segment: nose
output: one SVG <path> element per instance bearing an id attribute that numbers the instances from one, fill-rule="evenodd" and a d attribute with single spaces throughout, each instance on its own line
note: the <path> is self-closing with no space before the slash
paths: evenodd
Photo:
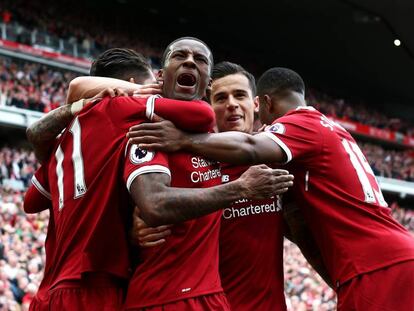
<path id="1" fill-rule="evenodd" d="M 237 100 L 232 96 L 229 96 L 227 104 L 227 108 L 230 110 L 234 110 L 238 108 L 239 108 L 239 104 Z"/>
<path id="2" fill-rule="evenodd" d="M 192 54 L 188 54 L 183 64 L 185 66 L 191 68 L 195 68 L 196 66 L 195 59 L 194 61 L 194 56 Z"/>

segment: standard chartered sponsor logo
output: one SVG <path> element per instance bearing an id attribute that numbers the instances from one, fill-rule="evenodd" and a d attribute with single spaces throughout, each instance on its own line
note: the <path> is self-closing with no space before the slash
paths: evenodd
<path id="1" fill-rule="evenodd" d="M 191 181 L 194 183 L 196 183 L 210 180 L 216 178 L 221 177 L 221 172 L 219 168 L 216 169 L 208 170 L 204 172 L 200 171 L 195 171 L 191 173 Z"/>
<path id="2" fill-rule="evenodd" d="M 221 172 L 220 168 L 213 168 L 205 171 L 193 171 L 190 175 L 191 181 L 194 183 L 198 183 L 221 177 Z M 206 160 L 200 157 L 193 157 L 192 156 L 191 161 L 193 168 L 198 169 L 206 168 L 217 164 L 217 162 L 213 161 Z"/>
<path id="3" fill-rule="evenodd" d="M 212 161 L 204 159 L 200 157 L 195 157 L 197 156 L 191 158 L 191 160 L 192 166 L 197 169 L 198 168 L 202 168 L 217 164 L 217 162 L 216 161 Z"/>
<path id="4" fill-rule="evenodd" d="M 274 213 L 280 211 L 281 207 L 274 201 L 271 203 L 256 205 L 252 202 L 250 205 L 242 207 L 236 208 L 237 204 L 249 201 L 245 199 L 240 199 L 242 200 L 237 201 L 233 207 L 224 209 L 223 214 L 224 219 L 229 219 L 233 218 L 242 217 L 258 214 L 267 213 Z"/>

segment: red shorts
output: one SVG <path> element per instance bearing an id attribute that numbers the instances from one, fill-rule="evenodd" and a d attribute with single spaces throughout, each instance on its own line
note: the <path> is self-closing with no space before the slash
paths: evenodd
<path id="1" fill-rule="evenodd" d="M 224 293 L 217 293 L 219 294 L 214 294 L 196 297 L 177 301 L 157 306 L 148 307 L 142 308 L 130 308 L 124 310 L 128 311 L 230 311 L 230 307 L 227 301 L 226 297 Z"/>
<path id="2" fill-rule="evenodd" d="M 360 275 L 352 279 L 339 288 L 338 293 L 338 311 L 414 311 L 414 261 L 412 260 L 390 266 L 368 273 Z"/>
<path id="3" fill-rule="evenodd" d="M 111 280 L 107 278 L 96 278 L 94 277 L 87 280 L 77 281 L 69 281 L 60 283 L 54 288 L 49 291 L 49 310 L 70 311 L 118 311 L 122 309 L 125 290 L 119 281 Z"/>

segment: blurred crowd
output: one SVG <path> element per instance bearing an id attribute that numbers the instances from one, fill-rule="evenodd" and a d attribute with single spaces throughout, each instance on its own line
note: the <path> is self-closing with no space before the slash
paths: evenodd
<path id="1" fill-rule="evenodd" d="M 69 81 L 77 76 L 69 71 L 64 72 L 36 63 L 30 63 L 9 58 L 1 57 L 0 60 L 0 106 L 4 105 L 33 110 L 43 112 L 47 112 L 56 108 L 64 103 Z"/>
<path id="2" fill-rule="evenodd" d="M 0 149 L 0 186 L 8 186 L 12 188 L 22 190 L 26 189 L 34 173 L 39 166 L 34 154 L 32 151 L 22 150 L 14 148 L 4 147 Z"/>
<path id="3" fill-rule="evenodd" d="M 17 310 L 28 310 L 28 307 L 37 290 L 43 275 L 42 271 L 45 261 L 44 243 L 46 238 L 47 227 L 49 215 L 47 211 L 39 214 L 27 215 L 23 212 L 23 203 L 24 191 L 14 190 L 7 187 L 0 187 L 0 226 L 1 230 L 0 243 L 0 311 Z"/>
<path id="4" fill-rule="evenodd" d="M 158 64 L 162 54 L 159 39 L 163 35 L 151 36 L 151 25 L 136 18 L 125 17 L 128 11 L 127 7 L 119 6 L 120 19 L 113 15 L 113 11 L 107 11 L 103 10 L 97 14 L 91 14 L 90 8 L 85 3 L 64 0 L 57 2 L 49 0 L 39 1 L 11 0 L 4 0 L 0 5 L 0 21 L 10 25 L 15 24 L 19 26 L 21 35 L 17 36 L 16 41 L 30 45 L 32 35 L 24 35 L 25 30 L 35 30 L 35 34 L 41 36 L 47 35 L 56 39 L 60 38 L 71 44 L 76 43 L 81 50 L 85 52 L 83 56 L 94 57 L 110 47 L 125 47 L 132 48 L 149 57 L 153 63 Z M 53 43 L 53 39 L 47 40 Z"/>
<path id="5" fill-rule="evenodd" d="M 295 311 L 306 311 L 310 310 L 315 311 L 330 311 L 336 310 L 336 294 L 323 280 L 307 262 L 296 245 L 285 238 L 284 245 L 284 260 L 285 292 L 288 310 Z"/>
<path id="6" fill-rule="evenodd" d="M 342 99 L 335 98 L 325 93 L 320 92 L 313 89 L 307 89 L 307 102 L 326 115 L 356 122 L 374 127 L 398 132 L 412 136 L 414 135 L 414 127 L 412 123 L 396 118 L 389 118 L 384 114 L 366 105 L 362 102 L 349 102 Z"/>
<path id="7" fill-rule="evenodd" d="M 29 304 L 39 285 L 45 260 L 44 247 L 49 216 L 47 211 L 33 215 L 26 215 L 23 211 L 23 204 L 24 190 L 17 190 L 10 181 L 20 181 L 26 188 L 38 164 L 32 151 L 3 147 L 0 151 L 0 224 L 1 231 L 0 242 L 0 311 L 7 310 L 27 310 Z M 322 311 L 335 310 L 336 299 L 335 294 L 308 264 L 295 245 L 286 240 L 284 245 L 285 281 L 285 288 L 288 306 L 295 311 Z M 414 211 L 400 207 L 397 203 L 392 203 L 391 207 L 395 218 L 414 233 Z M 373 149 L 377 146 L 363 145 L 363 150 Z"/>
<path id="8" fill-rule="evenodd" d="M 28 62 L 5 57 L 0 57 L 0 105 L 6 105 L 38 111 L 47 112 L 65 103 L 66 91 L 70 81 L 78 75 L 74 72 L 58 70 L 41 64 Z M 379 112 L 367 107 L 360 103 L 350 103 L 346 102 L 342 99 L 337 99 L 333 98 L 328 95 L 309 89 L 307 93 L 307 99 L 308 103 L 328 116 L 331 116 L 353 121 L 383 129 L 387 129 L 409 135 L 414 136 L 414 126 L 408 122 L 395 118 L 389 118 Z"/>
<path id="9" fill-rule="evenodd" d="M 410 150 L 403 151 L 387 150 L 378 145 L 375 145 L 367 143 L 359 143 L 360 146 L 368 161 L 372 168 L 375 175 L 385 177 L 408 181 L 414 182 L 414 151 Z"/>
<path id="10" fill-rule="evenodd" d="M 95 57 L 107 48 L 116 47 L 130 47 L 147 56 L 155 67 L 159 68 L 162 53 L 163 35 L 159 32 L 156 37 L 152 35 L 151 28 L 147 20 L 126 17 L 122 18 L 114 17 L 111 10 L 105 11 L 103 5 L 101 14 L 91 14 L 84 3 L 67 0 L 56 2 L 51 0 L 39 1 L 5 0 L 0 3 L 0 21 L 8 25 L 16 24 L 23 29 L 36 30 L 36 36 L 42 34 L 48 34 L 79 45 L 85 51 L 89 51 L 89 56 Z M 24 69 L 19 71 L 21 76 L 32 75 L 25 80 L 22 88 L 20 85 L 11 90 L 2 88 L 1 93 L 8 92 L 13 94 L 14 101 L 12 105 L 20 106 L 24 105 L 30 109 L 42 111 L 43 105 L 46 110 L 63 103 L 61 99 L 64 95 L 60 84 L 64 85 L 74 75 L 55 72 L 38 65 L 23 65 Z M 310 88 L 307 93 L 308 102 L 327 115 L 334 116 L 379 128 L 391 130 L 414 136 L 414 127 L 412 123 L 396 118 L 391 118 L 380 112 L 367 106 L 362 102 L 349 102 L 343 99 L 339 99 Z M 15 40 L 28 44 L 34 35 L 17 36 Z M 126 6 L 120 5 L 117 9 L 124 14 L 131 14 Z M 36 90 L 35 95 L 29 92 L 34 83 Z M 40 75 L 32 74 L 39 71 Z M 45 104 L 42 101 L 51 102 Z"/>

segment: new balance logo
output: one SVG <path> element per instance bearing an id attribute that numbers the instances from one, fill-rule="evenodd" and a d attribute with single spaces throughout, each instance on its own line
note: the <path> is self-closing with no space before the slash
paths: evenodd
<path id="1" fill-rule="evenodd" d="M 222 183 L 226 183 L 229 182 L 229 175 L 222 175 Z"/>

